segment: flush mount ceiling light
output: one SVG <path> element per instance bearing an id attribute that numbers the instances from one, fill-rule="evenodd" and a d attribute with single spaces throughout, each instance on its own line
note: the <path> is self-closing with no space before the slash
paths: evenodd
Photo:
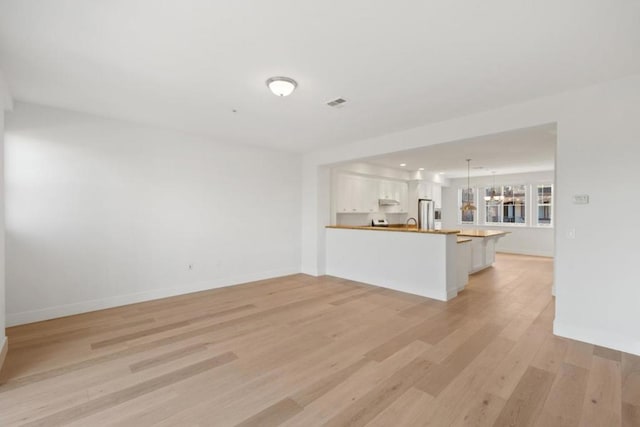
<path id="1" fill-rule="evenodd" d="M 297 82 L 291 78 L 285 77 L 272 77 L 266 80 L 266 84 L 273 93 L 278 96 L 287 96 L 291 94 L 295 90 L 297 86 Z"/>

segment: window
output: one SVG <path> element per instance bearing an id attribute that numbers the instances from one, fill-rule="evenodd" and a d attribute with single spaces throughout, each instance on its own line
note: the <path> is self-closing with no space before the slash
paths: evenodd
<path id="1" fill-rule="evenodd" d="M 549 184 L 545 185 L 537 185 L 537 226 L 552 226 L 552 217 L 553 215 L 552 210 L 553 190 L 552 185 Z"/>
<path id="2" fill-rule="evenodd" d="M 504 186 L 503 215 L 503 223 L 513 223 L 524 224 L 526 220 L 525 210 L 526 204 L 526 193 L 524 185 L 519 185 L 515 186 Z"/>
<path id="3" fill-rule="evenodd" d="M 462 211 L 462 206 L 470 202 L 473 206 L 477 207 L 476 198 L 476 192 L 474 188 L 469 189 L 465 188 L 459 191 L 458 209 L 459 215 L 459 223 L 474 224 L 476 223 L 476 216 L 477 210 L 472 210 Z"/>
<path id="4" fill-rule="evenodd" d="M 485 188 L 485 223 L 502 223 L 502 211 L 503 189 L 501 186 L 496 186 L 498 187 Z"/>
<path id="5" fill-rule="evenodd" d="M 485 188 L 485 223 L 490 224 L 526 224 L 526 185 L 506 185 L 495 187 Z"/>

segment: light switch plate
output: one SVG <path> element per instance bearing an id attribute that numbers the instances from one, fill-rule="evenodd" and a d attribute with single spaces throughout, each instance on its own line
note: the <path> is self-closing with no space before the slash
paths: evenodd
<path id="1" fill-rule="evenodd" d="M 576 204 L 588 204 L 589 202 L 589 195 L 585 194 L 580 194 L 578 195 L 574 195 L 573 198 L 573 203 Z"/>

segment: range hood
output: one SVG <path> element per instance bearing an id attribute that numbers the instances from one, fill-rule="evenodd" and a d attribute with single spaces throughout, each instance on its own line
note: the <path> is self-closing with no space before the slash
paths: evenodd
<path id="1" fill-rule="evenodd" d="M 379 201 L 379 205 L 382 206 L 395 206 L 400 204 L 401 203 L 397 200 L 393 199 L 380 198 Z"/>

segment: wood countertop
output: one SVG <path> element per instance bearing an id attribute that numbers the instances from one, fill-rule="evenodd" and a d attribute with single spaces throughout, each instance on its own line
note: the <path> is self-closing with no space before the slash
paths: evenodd
<path id="1" fill-rule="evenodd" d="M 459 237 L 458 236 L 457 241 L 458 244 L 463 243 L 471 242 L 472 240 L 471 238 L 467 237 Z"/>
<path id="2" fill-rule="evenodd" d="M 489 237 L 502 236 L 511 233 L 507 231 L 495 230 L 482 230 L 467 229 L 461 230 L 458 234 L 459 236 L 470 237 L 482 237 L 480 238 Z"/>
<path id="3" fill-rule="evenodd" d="M 418 230 L 416 226 L 397 225 L 393 224 L 387 227 L 359 226 L 352 226 L 334 225 L 326 226 L 326 228 L 343 229 L 366 230 L 380 231 L 397 232 L 408 232 L 430 234 L 442 234 L 440 235 L 458 234 L 460 230 Z"/>

